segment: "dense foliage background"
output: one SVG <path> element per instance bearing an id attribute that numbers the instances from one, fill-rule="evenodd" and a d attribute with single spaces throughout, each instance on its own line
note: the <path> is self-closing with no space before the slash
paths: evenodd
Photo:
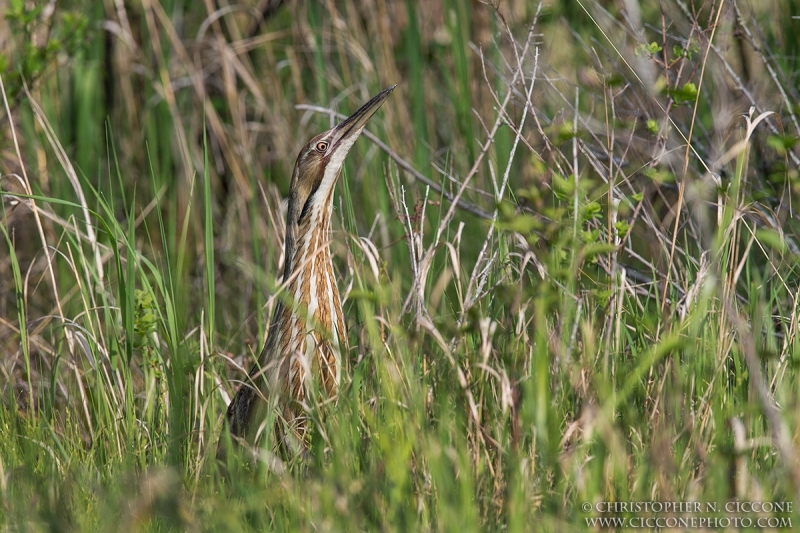
<path id="1" fill-rule="evenodd" d="M 436 1 L 110 0 L 92 2 L 0 0 L 0 200 L 0 525 L 12 531 L 300 530 L 560 530 L 592 526 L 594 518 L 697 517 L 698 513 L 602 512 L 599 501 L 794 502 L 793 513 L 702 513 L 702 517 L 800 520 L 800 374 L 797 201 L 800 196 L 800 4 L 791 1 L 683 0 Z M 281 281 L 283 204 L 296 154 L 304 142 L 395 82 L 398 87 L 351 152 L 338 187 L 332 244 L 350 335 L 347 379 L 336 405 L 316 419 L 308 455 L 300 458 L 275 455 L 268 435 L 253 457 L 214 458 L 224 410 L 261 347 Z"/>

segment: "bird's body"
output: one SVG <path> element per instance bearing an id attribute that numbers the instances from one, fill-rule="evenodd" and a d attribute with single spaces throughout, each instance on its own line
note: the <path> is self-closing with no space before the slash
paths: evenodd
<path id="1" fill-rule="evenodd" d="M 347 353 L 346 328 L 329 248 L 330 226 L 334 188 L 347 154 L 367 122 L 395 87 L 390 87 L 377 95 L 350 117 L 332 129 L 313 138 L 298 155 L 290 186 L 286 227 L 283 283 L 284 291 L 275 308 L 265 346 L 249 375 L 249 381 L 241 386 L 228 408 L 227 417 L 231 435 L 252 444 L 263 425 L 270 408 L 277 408 L 278 422 L 282 435 L 288 430 L 303 440 L 306 426 L 304 412 L 309 400 L 321 394 L 325 400 L 336 395 L 341 379 L 343 355 Z"/>

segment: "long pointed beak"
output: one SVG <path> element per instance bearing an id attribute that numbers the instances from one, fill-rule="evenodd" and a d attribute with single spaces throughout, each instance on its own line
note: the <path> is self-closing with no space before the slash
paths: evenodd
<path id="1" fill-rule="evenodd" d="M 385 89 L 376 95 L 349 117 L 335 127 L 331 141 L 331 147 L 328 152 L 330 154 L 336 152 L 339 145 L 349 139 L 355 140 L 360 134 L 366 124 L 369 120 L 381 106 L 397 85 L 394 85 Z"/>

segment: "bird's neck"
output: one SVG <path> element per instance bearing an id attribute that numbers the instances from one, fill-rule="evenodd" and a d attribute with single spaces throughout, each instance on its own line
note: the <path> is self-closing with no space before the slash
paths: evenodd
<path id="1" fill-rule="evenodd" d="M 320 331 L 337 336 L 344 334 L 344 324 L 338 288 L 330 252 L 330 226 L 332 202 L 329 198 L 312 208 L 309 214 L 291 228 L 287 227 L 286 265 L 284 271 L 284 282 L 286 286 L 286 293 L 291 304 L 284 306 L 281 312 L 294 317 L 295 324 L 299 320 L 305 324 L 303 329 Z"/>
<path id="2" fill-rule="evenodd" d="M 324 275 L 323 270 L 332 271 L 332 264 L 329 247 L 330 239 L 330 225 L 331 205 L 313 208 L 309 216 L 304 218 L 299 225 L 295 222 L 287 221 L 287 229 L 285 255 L 284 283 L 288 282 L 286 287 L 296 287 L 303 284 L 310 275 Z"/>
<path id="3" fill-rule="evenodd" d="M 329 396 L 334 394 L 340 380 L 341 354 L 346 352 L 346 330 L 340 298 L 329 249 L 331 204 L 323 205 L 324 211 L 314 212 L 293 228 L 293 233 L 287 232 L 287 247 L 285 275 L 286 290 L 290 303 L 278 306 L 274 320 L 281 333 L 274 336 L 273 347 L 281 345 L 280 352 L 288 356 L 286 360 L 289 376 L 294 372 L 303 372 L 297 367 L 303 356 L 311 369 L 318 368 L 321 373 L 321 384 Z M 295 391 L 295 396 L 303 397 L 299 391 Z"/>

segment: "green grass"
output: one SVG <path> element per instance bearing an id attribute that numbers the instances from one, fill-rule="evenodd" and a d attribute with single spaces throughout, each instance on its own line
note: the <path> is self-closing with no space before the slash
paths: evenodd
<path id="1" fill-rule="evenodd" d="M 59 3 L 51 18 L 12 2 L 4 20 L 12 37 L 0 48 L 4 101 L 0 158 L 0 528 L 36 531 L 340 531 L 511 531 L 587 529 L 594 518 L 655 518 L 654 512 L 599 512 L 599 502 L 696 502 L 717 504 L 721 511 L 679 516 L 800 521 L 798 286 L 798 108 L 795 57 L 775 51 L 800 49 L 789 8 L 775 1 L 742 13 L 740 31 L 761 39 L 747 46 L 731 39 L 733 18 L 724 10 L 706 55 L 716 4 L 695 2 L 696 21 L 682 3 L 662 2 L 663 12 L 642 3 L 641 21 L 603 10 L 609 3 L 500 3 L 499 7 L 464 1 L 352 2 L 288 2 L 252 34 L 250 14 L 224 8 L 211 17 L 201 3 L 157 2 L 96 4 Z M 267 435 L 257 461 L 229 454 L 224 465 L 215 459 L 225 408 L 262 345 L 281 280 L 283 215 L 281 209 L 298 149 L 330 124 L 329 116 L 294 107 L 308 103 L 350 113 L 377 91 L 396 82 L 398 87 L 368 127 L 401 158 L 447 193 L 496 216 L 487 221 L 457 207 L 406 172 L 366 138 L 357 141 L 338 186 L 332 247 L 351 343 L 345 382 L 334 406 L 315 410 L 307 456 L 275 456 Z M 794 502 L 791 512 L 736 514 L 722 510 L 731 501 Z M 33 38 L 49 29 L 49 48 Z M 790 14 L 773 24 L 771 8 Z"/>

